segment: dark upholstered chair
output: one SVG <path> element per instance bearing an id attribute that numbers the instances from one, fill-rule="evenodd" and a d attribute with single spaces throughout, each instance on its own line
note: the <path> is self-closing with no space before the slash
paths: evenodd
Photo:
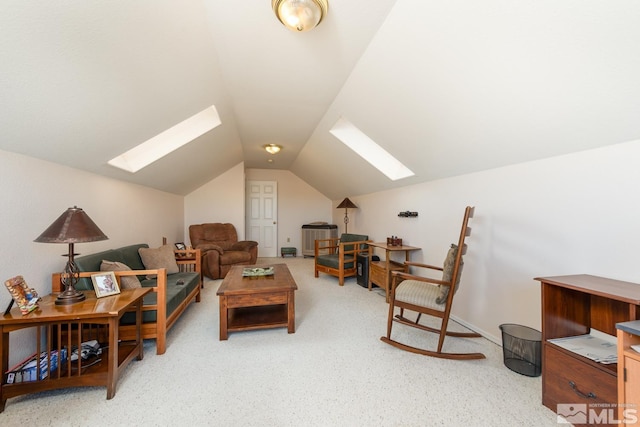
<path id="1" fill-rule="evenodd" d="M 339 280 L 339 285 L 343 286 L 345 277 L 355 276 L 357 268 L 356 256 L 359 254 L 368 254 L 368 236 L 364 235 L 343 233 L 340 238 L 332 238 L 315 240 L 314 250 L 315 262 L 315 277 L 319 277 L 319 272 L 337 276 Z"/>
<path id="2" fill-rule="evenodd" d="M 212 279 L 224 278 L 233 265 L 252 265 L 256 263 L 258 242 L 252 241 L 238 241 L 237 233 L 233 224 L 227 223 L 206 223 L 204 224 L 191 225 L 189 228 L 190 242 L 194 249 L 200 249 L 202 254 L 202 268 L 203 274 Z"/>

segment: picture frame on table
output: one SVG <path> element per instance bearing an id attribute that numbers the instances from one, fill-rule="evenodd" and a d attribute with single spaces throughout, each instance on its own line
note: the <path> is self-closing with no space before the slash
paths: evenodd
<path id="1" fill-rule="evenodd" d="M 183 242 L 174 243 L 177 250 L 185 250 L 187 249 L 185 243 Z"/>
<path id="2" fill-rule="evenodd" d="M 114 272 L 102 272 L 100 273 L 92 274 L 91 278 L 96 295 L 97 298 L 120 294 L 120 291 L 116 277 Z"/>

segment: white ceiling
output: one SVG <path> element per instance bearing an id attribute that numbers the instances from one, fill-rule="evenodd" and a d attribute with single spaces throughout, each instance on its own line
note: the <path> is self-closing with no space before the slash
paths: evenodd
<path id="1" fill-rule="evenodd" d="M 16 152 L 178 194 L 187 194 L 244 160 L 246 168 L 289 169 L 332 200 L 637 139 L 640 133 L 640 2 L 633 0 L 440 1 L 422 0 L 329 0 L 329 14 L 319 27 L 309 33 L 290 33 L 275 18 L 269 0 L 238 1 L 120 0 L 3 0 L 0 4 L 0 149 Z M 108 160 L 211 105 L 217 107 L 223 124 L 163 159 L 132 175 L 106 165 Z M 333 137 L 328 130 L 342 115 L 413 170 L 417 176 L 393 183 Z M 262 145 L 275 142 L 285 147 L 271 165 Z"/>

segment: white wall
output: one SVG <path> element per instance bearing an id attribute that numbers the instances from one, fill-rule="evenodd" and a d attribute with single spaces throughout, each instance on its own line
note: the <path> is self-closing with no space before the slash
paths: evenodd
<path id="1" fill-rule="evenodd" d="M 4 281 L 17 275 L 22 275 L 27 283 L 43 296 L 51 293 L 51 274 L 64 268 L 68 246 L 63 244 L 48 244 L 32 242 L 68 208 L 75 205 L 83 209 L 108 237 L 106 241 L 76 244 L 74 249 L 81 255 L 135 243 L 148 243 L 151 247 L 161 245 L 163 237 L 168 237 L 169 241 L 181 238 L 183 229 L 183 198 L 179 196 L 98 176 L 90 173 L 12 153 L 0 151 L 0 180 L 4 204 L 0 210 L 0 228 L 3 241 L 0 251 L 0 279 Z M 11 349 L 19 348 L 22 352 L 11 352 L 12 363 L 26 356 L 32 349 L 28 334 L 11 334 Z M 0 307 L 4 310 L 11 300 L 9 292 L 0 290 Z"/>
<path id="2" fill-rule="evenodd" d="M 285 247 L 296 247 L 298 256 L 302 256 L 301 228 L 303 224 L 315 221 L 331 222 L 331 200 L 326 197 L 305 182 L 289 171 L 281 170 L 255 169 L 246 169 L 246 181 L 276 181 L 278 185 L 278 248 Z"/>
<path id="3" fill-rule="evenodd" d="M 244 162 L 241 162 L 224 173 L 191 193 L 184 198 L 184 215 L 185 219 L 184 242 L 190 242 L 188 229 L 191 224 L 213 223 L 217 222 L 234 224 L 239 240 L 243 240 L 245 235 L 245 226 L 244 167 Z"/>
<path id="4" fill-rule="evenodd" d="M 585 273 L 640 283 L 639 256 L 636 239 L 640 234 L 640 200 L 637 196 L 640 179 L 640 140 L 532 162 L 351 198 L 360 209 L 350 211 L 350 231 L 368 234 L 373 240 L 382 241 L 394 233 L 409 245 L 421 247 L 422 251 L 413 254 L 411 260 L 442 264 L 449 245 L 457 239 L 465 205 L 476 205 L 475 217 L 471 220 L 472 234 L 467 240 L 468 246 L 461 286 L 454 303 L 453 315 L 499 342 L 499 324 L 512 322 L 541 329 L 540 286 L 535 277 Z M 418 218 L 398 218 L 397 213 L 408 210 L 420 212 Z M 334 210 L 333 221 L 340 222 L 345 211 Z"/>

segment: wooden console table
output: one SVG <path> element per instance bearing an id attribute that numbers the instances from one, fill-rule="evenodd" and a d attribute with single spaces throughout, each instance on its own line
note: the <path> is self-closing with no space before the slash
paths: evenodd
<path id="1" fill-rule="evenodd" d="M 542 403 L 555 412 L 558 404 L 603 404 L 614 405 L 618 402 L 617 387 L 617 364 L 602 364 L 565 349 L 548 340 L 553 339 L 589 334 L 592 328 L 612 336 L 616 336 L 616 323 L 640 319 L 640 285 L 591 275 L 569 275 L 567 276 L 545 277 L 534 279 L 541 282 L 542 300 Z"/>
<path id="2" fill-rule="evenodd" d="M 0 365 L 2 377 L 0 384 L 0 412 L 4 411 L 7 399 L 25 394 L 54 389 L 83 386 L 107 386 L 107 399 L 111 399 L 115 394 L 117 381 L 123 369 L 135 358 L 143 360 L 143 345 L 140 332 L 142 320 L 142 299 L 152 288 L 140 288 L 130 290 L 123 290 L 120 294 L 97 299 L 93 291 L 85 291 L 86 300 L 72 305 L 62 306 L 55 305 L 56 293 L 45 297 L 39 302 L 39 308 L 23 316 L 17 307 L 0 318 Z M 47 359 L 55 352 L 60 356 L 66 348 L 67 356 L 66 361 L 58 360 L 57 369 L 50 370 L 52 360 L 47 360 L 45 365 L 36 364 L 36 377 L 42 380 L 7 383 L 9 367 L 9 333 L 28 328 L 35 328 L 35 356 L 44 354 Z M 71 348 L 75 346 L 80 349 L 81 343 L 95 338 L 103 347 L 99 362 L 86 366 L 81 356 L 71 362 Z M 135 341 L 120 342 L 118 334 L 119 319 L 127 312 L 135 309 L 137 331 Z M 86 363 L 95 361 L 90 359 Z M 49 372 L 42 372 L 45 368 Z"/>
<path id="3" fill-rule="evenodd" d="M 378 243 L 369 243 L 370 250 L 369 277 L 368 288 L 370 292 L 372 288 L 372 282 L 382 287 L 385 291 L 386 297 L 386 301 L 389 302 L 389 295 L 392 271 L 407 271 L 407 267 L 403 263 L 391 260 L 391 252 L 405 252 L 405 261 L 409 261 L 409 255 L 411 251 L 421 250 L 421 248 L 404 245 L 393 246 L 383 242 Z M 371 260 L 373 253 L 375 247 L 385 249 L 385 260 L 375 261 Z"/>

